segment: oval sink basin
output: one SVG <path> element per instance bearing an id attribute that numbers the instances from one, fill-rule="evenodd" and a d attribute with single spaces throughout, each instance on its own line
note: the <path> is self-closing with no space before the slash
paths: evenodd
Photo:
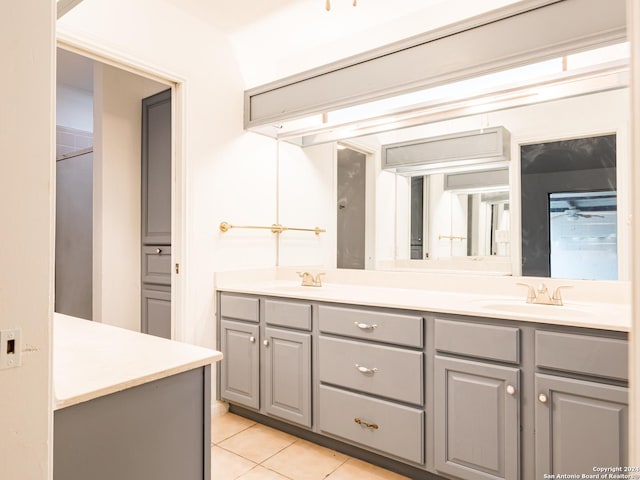
<path id="1" fill-rule="evenodd" d="M 593 310 L 585 306 L 567 305 L 559 306 L 555 305 L 531 304 L 523 302 L 509 301 L 496 301 L 494 302 L 488 301 L 480 304 L 481 308 L 497 312 L 531 315 L 549 317 L 562 317 L 581 318 L 587 316 L 591 316 L 594 314 Z"/>

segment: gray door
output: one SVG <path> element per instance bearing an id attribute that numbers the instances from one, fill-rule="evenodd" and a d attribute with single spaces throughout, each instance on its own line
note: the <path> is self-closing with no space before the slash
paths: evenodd
<path id="1" fill-rule="evenodd" d="M 359 152 L 349 149 L 338 150 L 337 187 L 337 268 L 365 269 L 365 246 L 366 192 L 365 188 L 366 182 L 366 156 Z"/>
<path id="2" fill-rule="evenodd" d="M 257 409 L 259 408 L 259 325 L 225 320 L 221 320 L 221 347 L 224 357 L 220 364 L 221 380 L 221 397 L 233 403 Z"/>
<path id="3" fill-rule="evenodd" d="M 264 345 L 265 399 L 267 413 L 307 427 L 311 427 L 311 334 L 290 331 L 266 327 Z"/>
<path id="4" fill-rule="evenodd" d="M 468 480 L 495 480 L 500 479 L 517 480 L 519 475 L 519 369 L 472 361 L 435 356 L 435 399 L 434 403 L 435 421 L 435 466 L 438 471 Z"/>
<path id="5" fill-rule="evenodd" d="M 147 245 L 167 245 L 171 243 L 171 190 L 172 168 L 171 129 L 171 90 L 168 90 L 142 100 L 142 244 Z"/>
<path id="6" fill-rule="evenodd" d="M 93 151 L 83 153 L 56 161 L 56 202 L 55 293 L 55 312 L 92 320 L 92 263 L 93 217 L 92 213 L 93 175 Z"/>
<path id="7" fill-rule="evenodd" d="M 593 467 L 626 466 L 628 455 L 628 388 L 541 374 L 536 374 L 535 381 L 537 398 L 535 404 L 536 446 L 535 456 L 536 478 L 543 478 L 543 474 L 594 474 Z"/>

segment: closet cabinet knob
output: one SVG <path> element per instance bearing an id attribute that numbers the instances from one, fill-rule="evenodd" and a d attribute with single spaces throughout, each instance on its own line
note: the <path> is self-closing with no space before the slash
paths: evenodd
<path id="1" fill-rule="evenodd" d="M 538 396 L 538 401 L 544 404 L 545 404 L 548 402 L 548 398 L 546 394 L 542 393 L 539 393 Z"/>
<path id="2" fill-rule="evenodd" d="M 507 384 L 506 391 L 508 395 L 514 396 L 516 392 L 516 388 L 513 385 L 509 384 L 508 386 Z"/>
<path id="3" fill-rule="evenodd" d="M 254 336 L 251 336 L 249 339 L 250 343 L 255 343 L 255 339 L 256 340 Z"/>
<path id="4" fill-rule="evenodd" d="M 264 346 L 269 346 L 269 342 L 268 340 L 264 340 L 263 343 Z"/>

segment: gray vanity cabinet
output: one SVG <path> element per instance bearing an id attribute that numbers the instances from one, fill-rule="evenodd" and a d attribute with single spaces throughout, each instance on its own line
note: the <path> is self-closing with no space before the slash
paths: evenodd
<path id="1" fill-rule="evenodd" d="M 248 407 L 256 409 L 260 408 L 259 354 L 259 325 L 255 324 L 226 320 L 222 320 L 220 325 L 221 339 L 221 350 L 225 356 L 220 363 L 220 369 L 221 397 L 227 400 Z"/>
<path id="2" fill-rule="evenodd" d="M 542 478 L 544 474 L 594 474 L 593 467 L 628 466 L 628 391 L 626 387 L 627 373 L 627 341 L 623 338 L 568 332 L 537 330 L 535 340 L 536 367 L 538 371 L 535 375 L 535 425 L 536 429 L 535 456 L 536 478 Z"/>
<path id="3" fill-rule="evenodd" d="M 311 334 L 267 327 L 263 344 L 264 373 L 265 383 L 265 410 L 267 414 L 279 417 L 300 425 L 311 427 Z"/>
<path id="4" fill-rule="evenodd" d="M 303 302 L 285 301 L 226 293 L 221 293 L 220 298 L 220 348 L 224 356 L 220 364 L 220 397 L 236 405 L 246 407 L 309 429 L 312 425 L 311 394 L 312 390 L 311 371 L 312 336 L 311 331 L 311 305 Z"/>
<path id="5" fill-rule="evenodd" d="M 365 448 L 421 466 L 425 463 L 424 378 L 424 317 L 417 315 L 401 314 L 387 310 L 318 305 L 318 374 L 320 383 L 318 391 L 318 428 L 322 433 Z"/>
<path id="6" fill-rule="evenodd" d="M 435 465 L 439 472 L 470 480 L 502 479 L 517 480 L 519 472 L 519 369 L 475 361 L 437 356 L 434 361 Z"/>
<path id="7" fill-rule="evenodd" d="M 543 478 L 544 474 L 593 474 L 594 467 L 627 466 L 627 441 L 628 409 L 627 402 L 628 388 L 544 374 L 536 374 L 535 381 L 537 396 L 535 407 L 536 441 L 536 478 Z"/>
<path id="8" fill-rule="evenodd" d="M 437 472 L 469 480 L 518 480 L 520 470 L 520 327 L 504 325 L 493 325 L 489 323 L 436 318 L 434 322 L 434 344 L 436 352 L 434 363 L 434 462 Z M 465 356 L 455 359 L 449 355 Z"/>

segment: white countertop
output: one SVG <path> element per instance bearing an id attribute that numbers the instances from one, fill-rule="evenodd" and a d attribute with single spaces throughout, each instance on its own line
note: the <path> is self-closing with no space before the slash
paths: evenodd
<path id="1" fill-rule="evenodd" d="M 486 283 L 493 281 L 489 278 L 481 279 L 485 284 L 481 293 L 464 291 L 465 278 L 459 277 L 460 288 L 457 292 L 450 286 L 430 289 L 428 284 L 411 289 L 399 282 L 396 287 L 369 284 L 339 283 L 326 282 L 322 287 L 301 287 L 299 281 L 283 280 L 282 277 L 291 276 L 284 272 L 274 276 L 235 272 L 229 275 L 219 274 L 216 280 L 216 288 L 221 291 L 329 302 L 413 310 L 436 313 L 462 315 L 599 329 L 628 332 L 631 328 L 631 306 L 627 303 L 609 303 L 585 301 L 584 297 L 572 292 L 574 298 L 580 298 L 579 302 L 571 298 L 571 294 L 562 292 L 566 298 L 563 306 L 526 304 L 526 289 L 518 287 L 519 296 L 511 295 L 512 290 L 508 291 L 509 295 L 496 295 L 487 291 Z M 499 279 L 499 282 L 516 284 L 516 279 Z M 448 280 L 444 279 L 439 283 L 446 284 Z M 581 288 L 578 283 L 572 290 Z"/>
<path id="2" fill-rule="evenodd" d="M 223 355 L 218 351 L 147 335 L 116 327 L 54 313 L 53 361 L 54 409 L 66 407 L 152 381 L 207 365 L 220 360 Z"/>

